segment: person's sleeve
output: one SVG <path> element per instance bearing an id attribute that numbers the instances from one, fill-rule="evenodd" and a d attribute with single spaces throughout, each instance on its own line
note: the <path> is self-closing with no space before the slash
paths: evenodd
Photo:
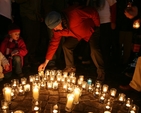
<path id="1" fill-rule="evenodd" d="M 24 42 L 23 39 L 20 39 L 18 42 L 18 49 L 17 47 L 19 54 L 19 55 L 24 56 L 26 55 L 28 51 Z"/>
<path id="2" fill-rule="evenodd" d="M 46 54 L 46 58 L 47 60 L 51 60 L 53 57 L 53 56 L 55 53 L 58 47 L 62 36 L 57 34 L 60 34 L 56 32 L 53 32 L 53 37 L 52 37 L 47 50 Z"/>
<path id="3" fill-rule="evenodd" d="M 5 56 L 0 52 L 1 60 L 2 66 L 5 67 L 5 65 L 9 64 L 9 63 Z"/>

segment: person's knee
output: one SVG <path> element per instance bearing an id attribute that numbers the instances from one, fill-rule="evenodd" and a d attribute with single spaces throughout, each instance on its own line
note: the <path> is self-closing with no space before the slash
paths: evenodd
<path id="1" fill-rule="evenodd" d="M 19 56 L 14 56 L 13 58 L 14 62 L 21 62 L 21 57 Z"/>

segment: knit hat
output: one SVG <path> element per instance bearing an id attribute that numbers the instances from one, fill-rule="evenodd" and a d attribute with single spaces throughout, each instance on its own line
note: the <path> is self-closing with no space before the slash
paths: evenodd
<path id="1" fill-rule="evenodd" d="M 54 11 L 51 12 L 47 15 L 45 19 L 45 24 L 49 27 L 47 28 L 53 29 L 54 28 L 61 23 L 62 19 L 61 21 L 61 16 L 58 12 Z"/>
<path id="2" fill-rule="evenodd" d="M 15 24 L 14 25 L 13 23 L 9 25 L 8 30 L 8 34 L 10 34 L 14 32 L 20 32 L 20 27 Z"/>

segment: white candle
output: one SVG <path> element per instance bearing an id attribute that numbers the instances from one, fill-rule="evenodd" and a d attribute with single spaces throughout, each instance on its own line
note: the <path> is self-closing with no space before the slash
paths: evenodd
<path id="1" fill-rule="evenodd" d="M 53 84 L 53 89 L 58 89 L 58 82 L 56 80 Z"/>
<path id="2" fill-rule="evenodd" d="M 108 90 L 109 86 L 106 84 L 104 84 L 103 87 L 103 91 L 105 94 Z"/>
<path id="3" fill-rule="evenodd" d="M 25 92 L 29 92 L 30 90 L 30 84 L 25 84 L 24 86 L 24 90 Z"/>
<path id="4" fill-rule="evenodd" d="M 78 104 L 79 102 L 80 92 L 80 88 L 75 88 L 74 91 L 74 104 Z"/>
<path id="5" fill-rule="evenodd" d="M 39 96 L 39 90 L 38 86 L 34 86 L 33 89 L 33 98 L 36 100 L 38 100 Z"/>
<path id="6" fill-rule="evenodd" d="M 11 88 L 9 87 L 5 87 L 3 91 L 4 91 L 4 97 L 6 101 L 11 102 Z"/>
<path id="7" fill-rule="evenodd" d="M 72 109 L 73 102 L 74 98 L 74 95 L 72 94 L 68 94 L 68 100 L 67 98 L 66 108 L 68 109 Z"/>

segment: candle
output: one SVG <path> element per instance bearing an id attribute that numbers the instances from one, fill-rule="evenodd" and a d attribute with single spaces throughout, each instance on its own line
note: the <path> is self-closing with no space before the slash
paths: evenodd
<path id="1" fill-rule="evenodd" d="M 86 89 L 87 83 L 86 81 L 83 81 L 82 86 L 83 89 Z"/>
<path id="2" fill-rule="evenodd" d="M 103 91 L 105 94 L 108 90 L 109 86 L 106 84 L 104 84 L 103 87 Z"/>
<path id="3" fill-rule="evenodd" d="M 104 113 L 112 113 L 109 111 L 104 111 Z"/>
<path id="4" fill-rule="evenodd" d="M 38 100 L 39 96 L 39 90 L 38 86 L 33 86 L 33 96 L 34 100 Z"/>
<path id="5" fill-rule="evenodd" d="M 56 80 L 53 84 L 53 89 L 58 89 L 58 82 Z"/>
<path id="6" fill-rule="evenodd" d="M 25 92 L 29 92 L 30 90 L 30 84 L 25 84 L 24 86 L 24 90 Z"/>
<path id="7" fill-rule="evenodd" d="M 76 82 L 76 77 L 72 77 L 72 83 L 75 84 Z"/>
<path id="8" fill-rule="evenodd" d="M 80 92 L 81 94 L 80 88 L 76 87 L 74 90 L 74 104 L 78 104 L 79 102 Z"/>
<path id="9" fill-rule="evenodd" d="M 58 105 L 57 104 L 53 106 L 53 113 L 58 113 Z"/>
<path id="10" fill-rule="evenodd" d="M 127 96 L 123 93 L 120 93 L 118 99 L 120 102 L 126 101 L 125 100 L 125 96 Z"/>
<path id="11" fill-rule="evenodd" d="M 140 27 L 140 23 L 136 21 L 133 23 L 133 28 L 138 29 Z"/>
<path id="12" fill-rule="evenodd" d="M 126 101 L 125 104 L 126 102 L 126 107 L 129 108 L 131 106 L 132 102 L 133 101 L 129 98 L 128 97 Z"/>
<path id="13" fill-rule="evenodd" d="M 117 90 L 115 88 L 111 88 L 110 91 L 110 95 L 113 97 L 117 96 L 116 95 Z"/>
<path id="14" fill-rule="evenodd" d="M 27 80 L 24 76 L 22 79 L 21 77 L 21 84 L 24 85 L 26 84 Z"/>
<path id="15" fill-rule="evenodd" d="M 63 89 L 67 91 L 67 89 L 68 83 L 63 83 Z"/>
<path id="16" fill-rule="evenodd" d="M 1 99 L 1 104 L 2 110 L 7 110 L 9 108 L 9 104 L 8 101 L 2 100 Z"/>
<path id="17" fill-rule="evenodd" d="M 48 89 L 51 89 L 52 87 L 52 81 L 48 81 L 47 84 Z"/>
<path id="18" fill-rule="evenodd" d="M 3 90 L 4 98 L 6 101 L 11 102 L 11 87 L 5 87 Z"/>
<path id="19" fill-rule="evenodd" d="M 25 113 L 21 110 L 17 110 L 15 111 L 13 112 L 15 113 Z"/>
<path id="20" fill-rule="evenodd" d="M 73 104 L 74 96 L 73 94 L 68 94 L 67 99 L 67 101 L 65 109 L 66 111 L 71 112 Z"/>
<path id="21" fill-rule="evenodd" d="M 83 82 L 84 79 L 84 75 L 80 75 L 79 78 L 79 80 Z"/>

